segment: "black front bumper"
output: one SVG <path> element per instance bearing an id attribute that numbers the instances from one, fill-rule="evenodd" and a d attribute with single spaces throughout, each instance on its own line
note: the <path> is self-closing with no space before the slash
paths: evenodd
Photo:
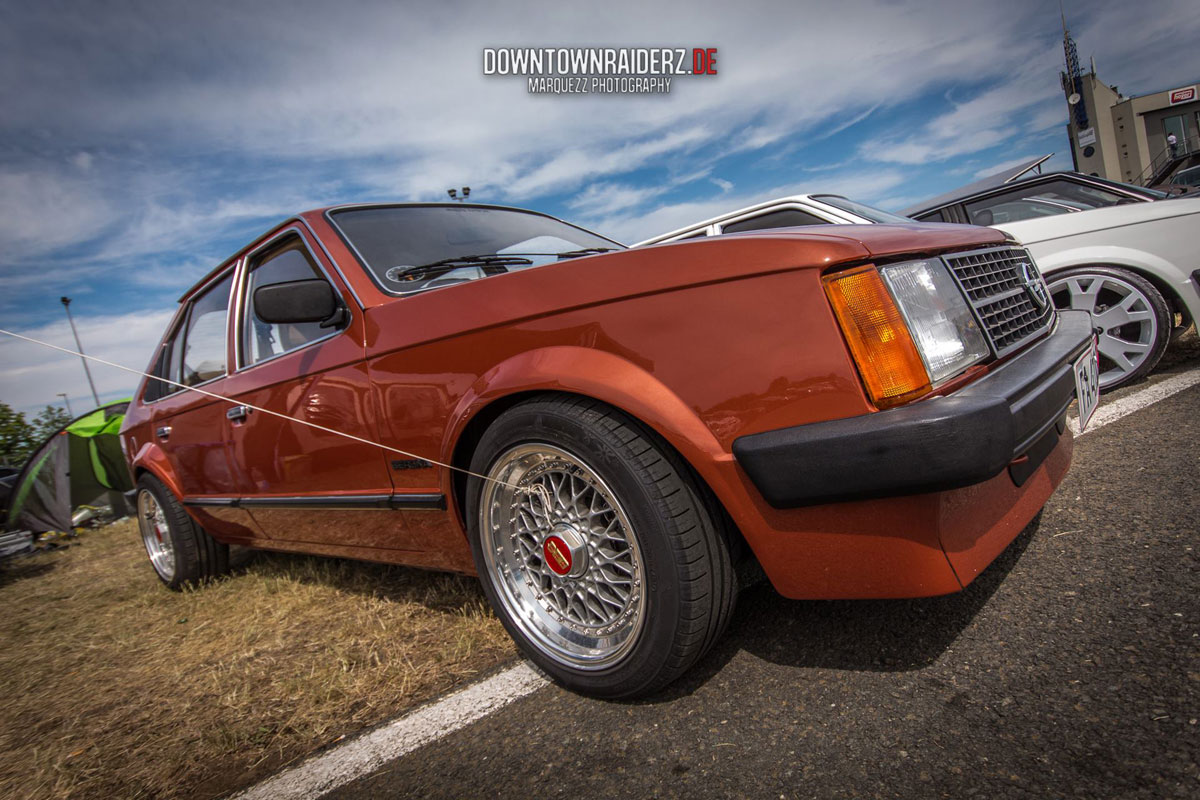
<path id="1" fill-rule="evenodd" d="M 920 493 L 964 487 L 993 478 L 1023 454 L 1041 461 L 1054 447 L 1066 409 L 1075 396 L 1074 361 L 1087 349 L 1092 337 L 1092 320 L 1086 312 L 1062 311 L 1051 334 L 958 392 L 889 410 L 740 437 L 733 442 L 733 455 L 771 506 L 789 508 L 816 503 Z M 1013 470 L 1014 481 L 1022 483 L 1032 469 Z"/>

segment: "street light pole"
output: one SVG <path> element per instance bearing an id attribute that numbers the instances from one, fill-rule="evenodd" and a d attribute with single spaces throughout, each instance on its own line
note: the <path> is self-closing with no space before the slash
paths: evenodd
<path id="1" fill-rule="evenodd" d="M 97 407 L 101 404 L 86 360 L 83 356 L 83 349 L 72 317 L 69 310 L 70 298 L 63 296 L 60 299 L 66 311 L 69 322 L 79 351 L 81 355 L 81 360 Z"/>
<path id="2" fill-rule="evenodd" d="M 65 393 L 57 393 L 57 395 L 63 399 L 66 409 L 69 415 L 73 420 L 74 416 L 70 406 L 68 395 Z"/>

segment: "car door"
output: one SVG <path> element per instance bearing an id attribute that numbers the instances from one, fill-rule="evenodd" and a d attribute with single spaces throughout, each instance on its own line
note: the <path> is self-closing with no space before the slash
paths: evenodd
<path id="1" fill-rule="evenodd" d="M 403 516 L 393 511 L 387 452 L 366 442 L 378 442 L 377 410 L 364 359 L 364 316 L 345 288 L 317 255 L 305 230 L 293 225 L 279 233 L 247 256 L 240 288 L 236 330 L 236 371 L 229 379 L 232 398 L 238 403 L 229 409 L 232 454 L 243 475 L 241 504 L 273 540 L 360 547 L 405 549 Z M 323 327 L 321 323 L 270 324 L 261 320 L 254 310 L 253 293 L 260 288 L 296 280 L 327 280 L 347 311 L 344 323 Z M 282 414 L 274 417 L 255 408 Z"/>
<path id="2" fill-rule="evenodd" d="M 151 431 L 182 495 L 181 499 L 207 530 L 226 541 L 248 541 L 262 536 L 247 513 L 235 506 L 243 481 L 230 456 L 225 402 L 208 395 L 150 379 L 142 396 L 151 410 Z M 229 306 L 236 273 L 236 262 L 210 280 L 187 300 L 170 335 L 165 338 L 153 373 L 177 383 L 220 396 L 225 389 L 229 351 Z"/>

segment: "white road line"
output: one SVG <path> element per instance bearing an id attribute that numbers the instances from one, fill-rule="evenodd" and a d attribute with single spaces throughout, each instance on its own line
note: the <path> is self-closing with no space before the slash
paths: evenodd
<path id="1" fill-rule="evenodd" d="M 548 684 L 546 680 L 522 663 L 413 712 L 370 733 L 309 759 L 234 796 L 233 800 L 311 800 L 378 769 L 386 763 L 453 732 Z"/>
<path id="2" fill-rule="evenodd" d="M 1149 386 L 1139 391 L 1106 404 L 1102 394 L 1100 404 L 1083 434 L 1078 432 L 1078 421 L 1075 416 L 1070 419 L 1071 428 L 1077 435 L 1084 435 L 1200 383 L 1200 369 L 1194 369 Z"/>

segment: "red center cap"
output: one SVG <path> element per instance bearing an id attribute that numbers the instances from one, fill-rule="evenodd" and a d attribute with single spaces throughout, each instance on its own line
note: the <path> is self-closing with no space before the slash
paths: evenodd
<path id="1" fill-rule="evenodd" d="M 550 535 L 544 542 L 543 549 L 546 563 L 553 572 L 564 577 L 570 573 L 572 566 L 572 559 L 569 547 L 563 539 L 556 535 Z"/>

